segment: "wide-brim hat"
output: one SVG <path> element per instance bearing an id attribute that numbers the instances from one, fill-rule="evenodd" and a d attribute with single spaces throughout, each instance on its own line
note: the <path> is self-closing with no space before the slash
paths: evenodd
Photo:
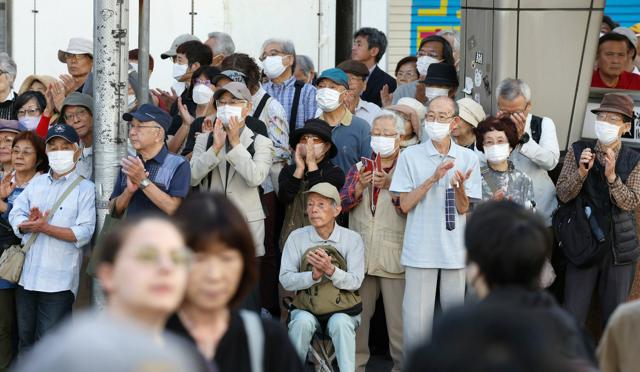
<path id="1" fill-rule="evenodd" d="M 384 108 L 386 109 L 403 113 L 409 116 L 409 120 L 414 134 L 419 135 L 420 133 L 420 121 L 416 112 L 414 109 L 407 105 L 396 104 L 398 105 L 393 105 Z"/>
<path id="2" fill-rule="evenodd" d="M 341 205 L 341 200 L 339 192 L 335 186 L 327 182 L 322 182 L 316 184 L 309 189 L 305 194 L 316 193 L 325 197 L 333 200 L 337 205 Z"/>
<path id="3" fill-rule="evenodd" d="M 620 93 L 608 93 L 604 95 L 599 107 L 591 110 L 592 113 L 596 114 L 600 112 L 607 112 L 618 113 L 626 116 L 629 118 L 634 118 L 634 103 L 632 98 L 626 94 Z"/>
<path id="4" fill-rule="evenodd" d="M 68 46 L 66 50 L 62 50 L 62 49 L 58 51 L 58 58 L 61 63 L 66 63 L 66 54 L 72 54 L 76 55 L 89 54 L 93 58 L 93 41 L 88 39 L 82 38 L 70 38 Z"/>
<path id="5" fill-rule="evenodd" d="M 334 158 L 337 154 L 337 148 L 332 139 L 332 127 L 325 121 L 318 118 L 314 118 L 316 119 L 311 119 L 305 122 L 304 126 L 302 128 L 296 129 L 293 140 L 294 146 L 298 144 L 302 136 L 306 134 L 312 134 L 317 136 L 323 140 L 331 145 L 327 157 L 330 159 Z"/>

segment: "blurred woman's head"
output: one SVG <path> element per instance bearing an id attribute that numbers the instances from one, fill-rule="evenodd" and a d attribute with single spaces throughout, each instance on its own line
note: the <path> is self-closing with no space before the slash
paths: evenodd
<path id="1" fill-rule="evenodd" d="M 183 298 L 186 286 L 191 255 L 179 230 L 166 216 L 149 216 L 140 218 L 126 219 L 107 235 L 102 243 L 101 252 L 97 274 L 108 298 L 108 306 L 113 312 L 137 319 L 144 322 L 146 316 L 167 316 L 176 311 Z"/>
<path id="2" fill-rule="evenodd" d="M 14 137 L 12 149 L 12 165 L 17 172 L 30 172 L 34 171 L 42 173 L 46 172 L 48 169 L 48 159 L 45 150 L 45 144 L 42 138 L 32 131 L 26 131 L 18 134 Z"/>
<path id="3" fill-rule="evenodd" d="M 256 255 L 255 246 L 251 232 L 243 216 L 233 203 L 221 194 L 207 193 L 195 193 L 186 198 L 176 212 L 175 217 L 181 227 L 187 244 L 195 251 L 189 277 L 185 302 L 206 311 L 217 311 L 240 305 L 245 297 L 250 291 L 257 277 Z"/>

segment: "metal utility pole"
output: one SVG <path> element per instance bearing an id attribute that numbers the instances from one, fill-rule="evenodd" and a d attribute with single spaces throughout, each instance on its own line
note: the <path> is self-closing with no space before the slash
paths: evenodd
<path id="1" fill-rule="evenodd" d="M 139 16 L 138 39 L 138 85 L 137 97 L 139 104 L 149 103 L 149 86 L 148 82 L 149 78 L 149 41 L 150 19 L 150 0 L 139 0 Z"/>
<path id="2" fill-rule="evenodd" d="M 96 187 L 96 198 L 97 220 L 96 237 L 101 229 L 108 211 L 108 201 L 113 189 L 118 173 L 118 166 L 126 151 L 127 128 L 122 116 L 127 106 L 128 72 L 128 29 L 129 7 L 128 0 L 94 0 L 94 64 L 93 68 L 94 80 L 94 109 L 93 113 L 94 123 L 94 179 Z"/>

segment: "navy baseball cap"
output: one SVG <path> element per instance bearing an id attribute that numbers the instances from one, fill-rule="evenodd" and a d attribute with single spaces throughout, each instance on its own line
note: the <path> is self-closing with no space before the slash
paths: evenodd
<path id="1" fill-rule="evenodd" d="M 172 117 L 164 111 L 156 106 L 151 104 L 143 104 L 138 107 L 135 111 L 128 113 L 123 114 L 123 119 L 126 121 L 131 121 L 135 118 L 142 122 L 146 122 L 153 121 L 157 123 L 167 132 L 171 125 Z"/>
<path id="2" fill-rule="evenodd" d="M 320 76 L 316 79 L 316 86 L 322 79 L 329 79 L 335 83 L 343 86 L 347 89 L 349 89 L 349 81 L 348 77 L 344 71 L 338 68 L 331 68 L 322 72 Z"/>
<path id="3" fill-rule="evenodd" d="M 67 124 L 63 123 L 59 123 L 54 125 L 48 130 L 45 143 L 48 143 L 52 139 L 57 137 L 62 138 L 71 143 L 79 144 L 79 137 L 75 129 L 71 126 Z"/>

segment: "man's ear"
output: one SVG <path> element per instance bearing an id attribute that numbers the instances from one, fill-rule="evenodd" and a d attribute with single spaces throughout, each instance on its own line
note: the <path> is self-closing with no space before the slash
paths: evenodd
<path id="1" fill-rule="evenodd" d="M 369 52 L 376 60 L 378 55 L 379 54 L 380 50 L 378 47 L 374 47 L 369 49 Z"/>
<path id="2" fill-rule="evenodd" d="M 225 57 L 223 54 L 219 54 L 215 56 L 214 56 L 212 60 L 211 66 L 220 66 L 223 61 Z"/>
<path id="3" fill-rule="evenodd" d="M 193 73 L 194 72 L 201 67 L 201 64 L 198 62 L 194 62 L 191 66 L 191 68 L 189 72 Z"/>

